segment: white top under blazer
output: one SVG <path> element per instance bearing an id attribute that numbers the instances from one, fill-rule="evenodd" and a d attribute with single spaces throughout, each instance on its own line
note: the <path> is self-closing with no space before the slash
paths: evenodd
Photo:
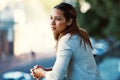
<path id="1" fill-rule="evenodd" d="M 57 51 L 56 54 L 56 60 L 54 65 L 52 71 L 46 72 L 46 76 L 45 80 L 103 80 L 100 76 L 100 75 L 97 68 L 95 60 L 92 53 L 92 49 L 86 44 L 84 46 L 83 40 L 81 46 L 80 44 L 80 40 L 81 38 L 77 35 L 72 35 L 72 37 L 70 33 L 69 33 L 65 35 L 59 40 Z"/>

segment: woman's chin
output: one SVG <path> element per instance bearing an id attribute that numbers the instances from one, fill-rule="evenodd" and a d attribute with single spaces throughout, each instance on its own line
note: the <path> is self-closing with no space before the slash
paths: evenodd
<path id="1" fill-rule="evenodd" d="M 51 31 L 55 34 L 57 34 L 59 32 L 53 31 Z"/>

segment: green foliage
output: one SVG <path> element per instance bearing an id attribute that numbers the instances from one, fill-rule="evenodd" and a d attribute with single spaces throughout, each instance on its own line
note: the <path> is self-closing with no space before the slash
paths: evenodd
<path id="1" fill-rule="evenodd" d="M 108 0 L 110 1 L 106 0 L 85 0 L 91 4 L 91 6 L 90 10 L 87 11 L 87 13 L 82 13 L 80 12 L 80 8 L 79 3 L 75 4 L 77 5 L 76 8 L 78 15 L 78 23 L 80 26 L 86 28 L 84 29 L 88 29 L 87 30 L 91 36 L 97 37 L 101 37 L 106 38 L 112 36 L 116 37 L 115 38 L 120 40 L 120 1 L 118 0 Z"/>

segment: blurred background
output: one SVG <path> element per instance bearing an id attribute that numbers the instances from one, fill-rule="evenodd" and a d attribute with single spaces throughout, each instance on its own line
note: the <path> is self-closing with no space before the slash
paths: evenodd
<path id="1" fill-rule="evenodd" d="M 71 4 L 74 6 L 77 12 L 78 16 L 77 20 L 80 27 L 85 28 L 88 32 L 90 36 L 90 39 L 94 48 L 93 53 L 94 56 L 100 73 L 104 80 L 120 80 L 120 0 L 68 0 L 0 0 L 0 80 L 33 80 L 29 74 L 30 72 L 30 68 L 37 64 L 42 65 L 45 67 L 49 67 L 53 66 L 55 59 L 55 55 L 53 52 L 54 47 L 55 43 L 50 27 L 49 23 L 50 13 L 55 5 L 63 1 Z"/>

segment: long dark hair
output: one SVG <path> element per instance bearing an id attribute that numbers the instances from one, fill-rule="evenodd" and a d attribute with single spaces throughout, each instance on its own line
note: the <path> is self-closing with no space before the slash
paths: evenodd
<path id="1" fill-rule="evenodd" d="M 59 9 L 64 12 L 63 13 L 63 14 L 66 20 L 67 21 L 71 19 L 72 19 L 72 23 L 68 26 L 66 28 L 63 33 L 63 35 L 64 35 L 68 33 L 72 34 L 70 35 L 77 34 L 81 37 L 80 43 L 82 43 L 83 40 L 85 45 L 85 43 L 88 45 L 93 49 L 92 45 L 89 39 L 89 36 L 86 30 L 79 27 L 76 20 L 77 16 L 77 14 L 75 8 L 70 4 L 63 2 L 59 4 L 54 7 L 55 9 Z M 54 32 L 54 37 L 57 42 L 58 42 L 58 41 L 62 36 L 59 35 L 61 34 L 55 34 Z"/>

